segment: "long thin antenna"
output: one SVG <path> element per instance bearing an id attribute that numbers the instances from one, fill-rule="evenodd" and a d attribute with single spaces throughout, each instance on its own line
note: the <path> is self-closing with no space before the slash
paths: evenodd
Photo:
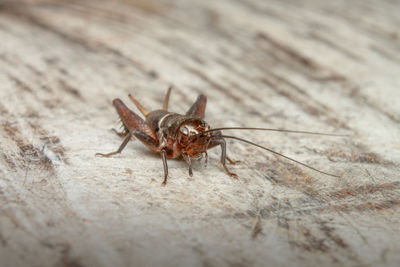
<path id="1" fill-rule="evenodd" d="M 200 134 L 216 131 L 221 130 L 258 130 L 267 131 L 284 132 L 291 133 L 310 134 L 317 135 L 332 136 L 336 136 L 345 137 L 349 135 L 337 134 L 324 133 L 316 132 L 302 131 L 298 131 L 282 129 L 267 128 L 249 127 L 223 127 L 219 128 L 216 128 L 205 131 Z"/>
<path id="2" fill-rule="evenodd" d="M 330 176 L 340 178 L 341 176 L 336 175 L 325 172 L 317 169 L 306 164 L 289 157 L 277 152 L 270 149 L 262 146 L 255 143 L 238 137 L 225 135 L 222 135 L 218 137 L 220 137 L 233 139 L 247 143 L 255 146 L 270 152 L 285 158 L 296 163 L 320 173 Z"/>

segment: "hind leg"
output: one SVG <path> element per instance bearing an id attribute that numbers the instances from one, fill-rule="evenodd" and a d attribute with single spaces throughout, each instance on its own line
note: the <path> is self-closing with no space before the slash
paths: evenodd
<path id="1" fill-rule="evenodd" d="M 124 137 L 124 139 L 118 150 L 107 154 L 100 153 L 96 153 L 96 156 L 110 157 L 111 156 L 122 152 L 122 151 L 130 140 L 133 135 L 139 135 L 148 136 L 149 138 L 145 140 L 141 140 L 142 142 L 151 147 L 153 146 L 153 143 L 157 143 L 154 133 L 152 131 L 142 118 L 137 115 L 132 111 L 128 108 L 126 106 L 120 99 L 114 99 L 113 104 L 116 109 L 125 128 L 125 132 L 120 133 L 116 132 L 119 136 Z"/>
<path id="2" fill-rule="evenodd" d="M 204 119 L 205 113 L 206 104 L 207 100 L 206 96 L 202 95 L 199 95 L 196 101 L 187 112 L 186 115 L 194 117 L 200 119 Z"/>
<path id="3" fill-rule="evenodd" d="M 96 153 L 95 156 L 99 156 L 108 158 L 109 157 L 113 155 L 121 153 L 122 151 L 130 140 L 132 136 L 132 132 L 129 132 L 125 137 L 121 145 L 120 146 L 117 151 L 111 152 L 106 154 L 100 153 Z"/>
<path id="4" fill-rule="evenodd" d="M 152 130 L 150 128 L 142 118 L 132 111 L 119 99 L 114 99 L 113 104 L 125 128 L 126 132 L 128 132 L 133 130 L 137 130 L 142 132 L 156 139 L 156 137 Z"/>
<path id="5" fill-rule="evenodd" d="M 142 132 L 138 130 L 132 130 L 127 133 L 122 143 L 118 149 L 117 151 L 111 152 L 106 154 L 100 153 L 96 153 L 95 156 L 109 157 L 113 155 L 121 153 L 122 151 L 130 140 L 132 136 L 134 136 L 138 139 L 144 144 L 152 150 L 158 152 L 159 152 L 158 143 L 158 141 L 145 133 Z"/>
<path id="6" fill-rule="evenodd" d="M 116 129 L 112 128 L 111 130 L 116 134 L 121 137 L 125 137 L 128 133 L 127 131 L 118 132 Z"/>
<path id="7" fill-rule="evenodd" d="M 164 100 L 163 106 L 163 110 L 167 111 L 168 109 L 169 100 L 172 88 L 172 87 L 171 85 L 168 89 L 167 93 Z"/>

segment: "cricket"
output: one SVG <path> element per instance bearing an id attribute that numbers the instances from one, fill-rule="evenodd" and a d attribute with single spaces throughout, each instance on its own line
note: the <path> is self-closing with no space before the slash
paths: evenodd
<path id="1" fill-rule="evenodd" d="M 226 174 L 233 178 L 239 178 L 236 174 L 228 170 L 227 163 L 236 164 L 237 162 L 228 157 L 226 151 L 227 144 L 225 139 L 232 139 L 246 143 L 267 151 L 303 166 L 317 172 L 330 176 L 336 177 L 340 176 L 322 171 L 306 164 L 248 140 L 234 136 L 222 134 L 222 131 L 231 130 L 255 130 L 317 135 L 334 136 L 343 136 L 345 135 L 303 131 L 297 131 L 281 129 L 262 128 L 252 127 L 229 127 L 211 128 L 209 124 L 204 121 L 207 96 L 200 94 L 195 102 L 184 115 L 168 111 L 168 105 L 172 87 L 169 87 L 165 97 L 162 109 L 149 112 L 130 94 L 128 96 L 145 118 L 143 119 L 127 107 L 121 100 L 117 98 L 113 100 L 113 104 L 121 120 L 123 128 L 123 132 L 118 132 L 114 130 L 118 135 L 124 138 L 122 143 L 116 151 L 105 154 L 96 152 L 95 156 L 108 157 L 121 153 L 131 139 L 135 137 L 151 150 L 160 154 L 163 162 L 164 170 L 164 179 L 161 185 L 166 185 L 168 177 L 168 168 L 167 159 L 173 159 L 181 157 L 188 163 L 189 177 L 193 177 L 192 162 L 203 159 L 206 166 L 208 159 L 207 151 L 212 148 L 219 146 L 221 147 L 221 152 L 220 165 Z"/>

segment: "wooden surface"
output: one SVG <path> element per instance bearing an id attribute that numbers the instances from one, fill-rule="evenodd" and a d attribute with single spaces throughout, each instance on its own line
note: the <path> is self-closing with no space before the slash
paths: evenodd
<path id="1" fill-rule="evenodd" d="M 314 266 L 329 265 L 362 266 L 400 266 L 400 182 L 399 177 L 400 123 L 400 2 L 395 0 L 323 1 L 310 0 L 232 1 L 143 1 L 0 1 L 0 266 Z M 349 134 L 350 138 L 339 138 L 259 132 L 229 132 L 247 138 L 318 168 L 343 176 L 339 179 L 320 174 L 241 143 L 229 141 L 228 152 L 231 157 L 243 162 L 230 168 L 241 177 L 233 181 L 218 168 L 219 149 L 210 150 L 208 167 L 195 166 L 193 178 L 189 178 L 186 163 L 176 160 L 169 161 L 170 177 L 167 187 L 161 187 L 163 172 L 161 159 L 138 142 L 132 141 L 121 155 L 108 159 L 94 157 L 94 153 L 114 151 L 122 141 L 110 129 L 119 127 L 117 115 L 111 103 L 113 98 L 120 98 L 136 111 L 126 96 L 131 92 L 149 109 L 160 108 L 167 86 L 175 85 L 170 104 L 172 111 L 184 112 L 201 92 L 209 97 L 205 119 L 213 126 L 253 126 L 342 133 Z"/>

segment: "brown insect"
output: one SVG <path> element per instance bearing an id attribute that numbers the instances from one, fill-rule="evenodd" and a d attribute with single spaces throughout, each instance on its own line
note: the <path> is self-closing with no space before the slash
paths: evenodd
<path id="1" fill-rule="evenodd" d="M 222 134 L 221 130 L 256 130 L 311 134 L 334 136 L 342 136 L 342 135 L 318 133 L 314 132 L 297 131 L 278 129 L 246 127 L 235 127 L 211 128 L 204 120 L 205 110 L 207 99 L 205 95 L 199 95 L 196 101 L 184 115 L 179 114 L 168 111 L 168 106 L 170 94 L 172 88 L 170 87 L 166 95 L 162 109 L 149 112 L 130 94 L 129 97 L 146 119 L 144 120 L 132 111 L 118 98 L 113 100 L 113 104 L 118 113 L 123 125 L 124 131 L 116 134 L 125 138 L 117 151 L 106 154 L 96 153 L 96 156 L 109 157 L 122 151 L 133 136 L 155 152 L 160 153 L 163 161 L 164 169 L 164 180 L 162 185 L 166 184 L 168 176 L 167 158 L 177 158 L 182 156 L 189 166 L 189 175 L 193 176 L 192 165 L 192 160 L 199 160 L 205 157 L 205 164 L 208 158 L 207 150 L 220 145 L 222 150 L 220 163 L 225 172 L 231 177 L 235 178 L 239 177 L 234 173 L 230 172 L 226 165 L 227 160 L 231 165 L 236 163 L 226 155 L 226 138 L 238 140 L 268 151 L 313 170 L 330 176 L 339 177 L 339 176 L 327 173 L 267 148 L 247 140 L 237 137 Z"/>

